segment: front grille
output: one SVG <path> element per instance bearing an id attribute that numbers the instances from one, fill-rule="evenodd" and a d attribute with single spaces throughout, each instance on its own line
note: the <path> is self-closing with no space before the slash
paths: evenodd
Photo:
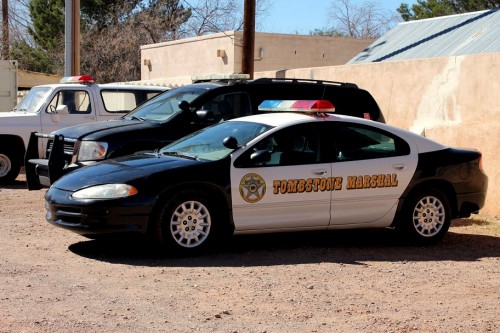
<path id="1" fill-rule="evenodd" d="M 62 206 L 56 207 L 52 207 L 52 220 L 57 222 L 58 221 L 68 225 L 90 225 L 101 224 L 105 223 L 108 213 L 107 209 L 85 209 L 70 207 Z"/>
<path id="2" fill-rule="evenodd" d="M 71 160 L 74 153 L 75 143 L 76 142 L 71 141 L 67 141 L 65 140 L 63 145 L 64 155 L 65 161 L 69 163 Z M 53 143 L 54 139 L 50 139 L 47 144 L 46 155 L 47 159 L 49 157 L 52 150 Z"/>

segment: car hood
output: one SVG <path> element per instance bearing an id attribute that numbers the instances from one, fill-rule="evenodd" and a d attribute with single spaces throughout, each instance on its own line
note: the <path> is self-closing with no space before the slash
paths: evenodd
<path id="1" fill-rule="evenodd" d="M 106 160 L 86 167 L 80 168 L 64 176 L 54 183 L 52 186 L 59 189 L 69 191 L 74 191 L 91 186 L 103 184 L 120 183 L 135 183 L 137 180 L 142 181 L 150 177 L 161 174 L 172 172 L 177 169 L 200 164 L 205 162 L 181 157 L 167 156 L 159 154 L 139 154 L 126 156 L 119 158 Z"/>
<path id="2" fill-rule="evenodd" d="M 40 117 L 39 113 L 29 112 L 13 111 L 9 111 L 11 112 L 0 112 L 0 117 L 2 125 L 6 123 L 10 123 L 19 122 L 21 117 L 27 118 L 26 117 L 38 118 Z"/>
<path id="3" fill-rule="evenodd" d="M 149 121 L 131 120 L 119 119 L 117 120 L 113 120 L 94 122 L 67 127 L 53 132 L 52 134 L 57 135 L 62 134 L 64 137 L 76 139 L 82 139 L 85 137 L 88 139 L 98 139 L 98 137 L 103 137 L 107 135 L 112 134 L 117 131 L 123 132 L 124 131 L 129 131 L 140 130 L 158 126 L 158 124 Z"/>

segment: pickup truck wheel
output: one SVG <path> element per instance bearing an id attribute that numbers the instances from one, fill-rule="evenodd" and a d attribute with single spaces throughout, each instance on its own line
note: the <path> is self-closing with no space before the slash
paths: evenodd
<path id="1" fill-rule="evenodd" d="M 0 148 L 0 184 L 5 184 L 13 182 L 19 174 L 21 165 L 20 160 L 17 154 L 9 150 L 4 148 Z"/>

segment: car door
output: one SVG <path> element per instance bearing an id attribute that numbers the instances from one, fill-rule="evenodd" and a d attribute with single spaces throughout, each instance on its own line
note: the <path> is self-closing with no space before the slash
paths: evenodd
<path id="1" fill-rule="evenodd" d="M 232 160 L 231 169 L 231 192 L 234 224 L 236 232 L 241 231 L 277 230 L 286 229 L 310 229 L 327 228 L 330 218 L 330 207 L 331 191 L 335 184 L 331 180 L 331 163 L 323 162 L 319 148 L 319 132 L 316 127 L 316 123 L 298 125 L 277 131 L 269 135 L 258 143 L 249 148 L 242 154 Z M 266 151 L 270 153 L 271 157 L 269 161 L 258 163 L 252 163 L 250 159 L 250 153 Z"/>
<path id="2" fill-rule="evenodd" d="M 91 95 L 88 89 L 84 87 L 79 87 L 69 88 L 64 87 L 54 92 L 52 98 L 46 108 L 41 110 L 43 113 L 41 122 L 42 133 L 50 133 L 55 130 L 75 125 L 91 122 L 96 120 L 95 112 Z M 62 109 L 63 105 L 65 105 L 66 109 Z"/>
<path id="3" fill-rule="evenodd" d="M 416 151 L 404 140 L 386 131 L 362 124 L 336 122 L 329 124 L 332 138 L 330 147 L 333 159 L 332 166 L 332 175 L 342 179 L 342 190 L 332 192 L 331 218 L 330 225 L 336 227 L 344 225 L 369 224 L 376 226 L 382 226 L 389 225 L 393 219 L 399 198 L 412 178 L 417 166 L 418 157 Z"/>

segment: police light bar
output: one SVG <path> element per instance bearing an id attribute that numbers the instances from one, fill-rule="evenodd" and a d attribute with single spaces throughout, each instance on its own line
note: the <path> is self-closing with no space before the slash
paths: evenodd
<path id="1" fill-rule="evenodd" d="M 335 107 L 330 101 L 326 100 L 265 100 L 259 105 L 258 109 L 261 111 L 272 111 L 295 112 L 318 113 L 327 113 L 335 111 Z"/>
<path id="2" fill-rule="evenodd" d="M 79 76 L 63 77 L 60 81 L 60 83 L 69 84 L 74 84 L 78 83 L 85 84 L 89 84 L 94 83 L 94 79 L 91 76 L 87 75 L 83 75 Z"/>

